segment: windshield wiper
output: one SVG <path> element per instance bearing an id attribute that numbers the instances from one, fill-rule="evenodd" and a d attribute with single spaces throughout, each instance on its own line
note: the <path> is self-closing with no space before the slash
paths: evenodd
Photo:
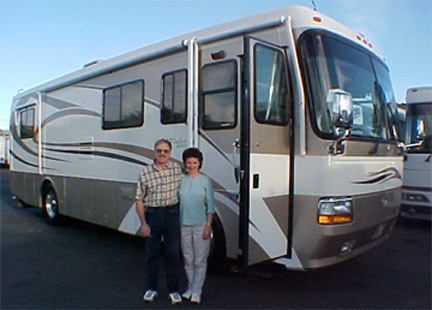
<path id="1" fill-rule="evenodd" d="M 381 114 L 382 119 L 381 121 L 377 120 L 377 127 L 378 127 L 376 131 L 377 132 L 376 141 L 374 148 L 369 152 L 369 155 L 377 154 L 378 153 L 380 141 L 379 134 L 382 130 L 382 122 L 385 121 L 385 117 L 384 110 L 385 109 L 384 104 L 384 93 L 382 88 L 376 80 L 374 83 L 374 89 L 378 103 L 379 108 L 378 114 Z"/>

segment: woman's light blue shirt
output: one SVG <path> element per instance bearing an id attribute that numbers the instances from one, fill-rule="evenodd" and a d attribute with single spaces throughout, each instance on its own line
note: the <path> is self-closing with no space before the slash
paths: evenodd
<path id="1" fill-rule="evenodd" d="M 180 220 L 182 225 L 191 226 L 199 224 L 205 221 L 208 213 L 214 213 L 215 211 L 213 189 L 211 181 L 206 175 L 200 175 L 202 176 L 195 177 L 183 176 L 183 177 L 180 183 L 179 193 L 180 203 Z"/>

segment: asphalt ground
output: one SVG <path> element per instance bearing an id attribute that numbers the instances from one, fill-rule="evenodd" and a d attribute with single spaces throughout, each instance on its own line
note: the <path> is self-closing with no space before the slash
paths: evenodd
<path id="1" fill-rule="evenodd" d="M 431 223 L 400 219 L 390 239 L 381 246 L 347 262 L 335 266 L 306 272 L 288 271 L 280 266 L 269 264 L 258 265 L 247 272 L 233 272 L 230 264 L 209 271 L 205 285 L 201 304 L 196 306 L 184 301 L 181 305 L 170 305 L 166 295 L 164 280 L 162 276 L 160 296 L 152 303 L 146 303 L 141 300 L 145 287 L 144 256 L 144 239 L 123 234 L 112 230 L 71 219 L 65 219 L 60 226 L 49 225 L 43 219 L 41 210 L 37 208 L 18 207 L 9 191 L 8 172 L 3 167 L 1 171 L 1 309 L 238 309 L 431 309 Z M 183 274 L 180 282 L 183 288 L 187 282 Z"/>

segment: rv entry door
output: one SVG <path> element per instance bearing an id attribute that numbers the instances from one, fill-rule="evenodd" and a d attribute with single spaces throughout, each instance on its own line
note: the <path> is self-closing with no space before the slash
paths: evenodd
<path id="1" fill-rule="evenodd" d="M 218 223 L 213 224 L 215 243 L 215 248 L 222 244 L 227 257 L 237 258 L 239 254 L 239 222 L 241 173 L 240 172 L 240 111 L 242 71 L 242 59 L 244 52 L 243 36 L 230 38 L 200 45 L 200 80 L 199 129 L 199 146 L 205 157 L 203 168 L 203 172 L 212 178 L 217 206 L 217 223 L 219 221 L 224 230 L 218 229 Z"/>
<path id="2" fill-rule="evenodd" d="M 284 256 L 288 254 L 289 229 L 289 203 L 291 140 L 290 134 L 292 98 L 290 90 L 286 57 L 284 48 L 252 38 L 245 38 L 245 63 L 244 70 L 246 90 L 242 104 L 242 169 L 245 173 L 246 179 L 242 187 L 243 201 L 241 205 L 240 241 L 243 252 L 243 263 L 249 265 Z"/>

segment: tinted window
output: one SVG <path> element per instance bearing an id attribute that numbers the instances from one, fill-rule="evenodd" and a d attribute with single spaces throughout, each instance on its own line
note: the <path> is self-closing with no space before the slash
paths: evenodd
<path id="1" fill-rule="evenodd" d="M 283 53 L 281 51 L 257 44 L 255 47 L 255 117 L 258 122 L 286 125 L 288 121 L 288 104 L 289 98 L 288 75 Z"/>
<path id="2" fill-rule="evenodd" d="M 186 122 L 187 112 L 187 71 L 185 70 L 175 72 L 166 74 L 162 77 L 163 81 L 162 100 L 162 105 L 161 122 L 164 124 L 169 124 L 173 123 Z"/>
<path id="3" fill-rule="evenodd" d="M 217 129 L 232 128 L 236 126 L 236 103 L 237 93 L 236 84 L 237 76 L 236 61 L 229 61 L 205 66 L 202 70 L 202 90 L 201 94 L 202 116 L 202 127 L 205 129 Z"/>
<path id="4" fill-rule="evenodd" d="M 140 80 L 113 87 L 103 91 L 103 129 L 123 128 L 141 126 L 143 123 L 143 113 L 144 91 L 144 82 Z"/>
<path id="5" fill-rule="evenodd" d="M 350 93 L 353 99 L 353 119 L 350 133 L 352 137 L 395 140 L 398 134 L 395 122 L 397 116 L 392 109 L 394 105 L 394 97 L 388 70 L 382 63 L 375 60 L 370 53 L 353 45 L 319 32 L 310 32 L 302 37 L 300 45 L 300 54 L 303 60 L 308 96 L 309 105 L 314 126 L 320 136 L 328 138 L 334 138 L 339 134 L 331 119 L 331 94 L 336 91 L 342 91 Z"/>
<path id="6" fill-rule="evenodd" d="M 35 112 L 34 108 L 26 108 L 20 112 L 20 138 L 33 138 L 35 120 L 34 119 Z"/>
<path id="7" fill-rule="evenodd" d="M 408 105 L 406 124 L 407 126 L 407 136 L 406 143 L 409 144 L 419 143 L 420 141 L 417 135 L 418 131 L 417 130 L 420 121 L 424 123 L 425 129 L 425 135 L 423 144 L 418 147 L 409 148 L 407 152 L 414 153 L 421 153 L 428 154 L 432 153 L 432 103 L 425 103 L 423 104 L 412 104 Z"/>

